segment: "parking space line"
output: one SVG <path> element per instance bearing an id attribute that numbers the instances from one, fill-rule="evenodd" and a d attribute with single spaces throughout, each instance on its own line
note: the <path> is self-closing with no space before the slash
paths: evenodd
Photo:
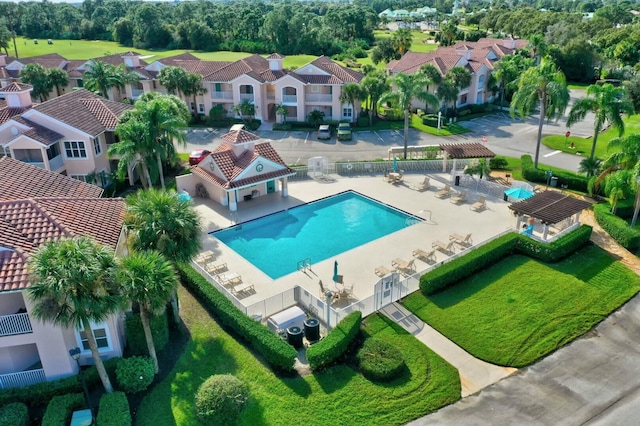
<path id="1" fill-rule="evenodd" d="M 278 141 L 281 142 L 282 142 L 285 137 L 287 136 L 287 132 L 284 132 L 282 138 Z"/>
<path id="2" fill-rule="evenodd" d="M 310 132 L 307 132 L 306 135 L 304 142 L 306 145 L 309 136 L 310 134 Z"/>
<path id="3" fill-rule="evenodd" d="M 557 150 L 555 151 L 554 151 L 543 156 L 546 158 L 560 153 L 563 151 Z"/>
<path id="4" fill-rule="evenodd" d="M 381 142 L 384 142 L 384 139 L 379 135 L 377 131 L 373 131 L 374 134 L 378 137 Z"/>

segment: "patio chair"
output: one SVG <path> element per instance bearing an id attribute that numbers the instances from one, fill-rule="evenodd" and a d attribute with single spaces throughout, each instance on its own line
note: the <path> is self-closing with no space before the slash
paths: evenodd
<path id="1" fill-rule="evenodd" d="M 486 209 L 486 197 L 484 196 L 480 196 L 477 202 L 473 203 L 470 207 L 471 210 L 477 211 L 481 211 L 485 209 Z"/>
<path id="2" fill-rule="evenodd" d="M 448 184 L 446 184 L 443 189 L 440 190 L 435 193 L 435 196 L 438 198 L 442 198 L 440 199 L 446 198 L 450 195 L 451 189 L 450 185 Z"/>
<path id="3" fill-rule="evenodd" d="M 414 265 L 415 261 L 413 258 L 411 261 L 407 262 L 402 259 L 397 258 L 392 261 L 392 266 L 396 267 L 398 271 L 402 273 L 404 275 L 410 275 L 415 272 L 415 267 Z"/>
<path id="4" fill-rule="evenodd" d="M 226 263 L 216 264 L 212 263 L 208 263 L 204 268 L 208 273 L 213 274 L 215 275 L 228 270 L 227 268 L 227 264 Z"/>
<path id="5" fill-rule="evenodd" d="M 348 300 L 353 297 L 353 283 L 349 286 L 345 285 L 338 293 L 337 296 L 338 299 L 344 299 Z"/>
<path id="6" fill-rule="evenodd" d="M 390 274 L 394 272 L 395 271 L 390 270 L 384 266 L 380 266 L 376 268 L 375 269 L 375 274 L 379 277 L 383 277 Z"/>
<path id="7" fill-rule="evenodd" d="M 440 241 L 439 240 L 432 243 L 432 248 L 439 250 L 446 253 L 453 253 L 455 252 L 454 241 L 450 241 L 448 244 Z"/>
<path id="8" fill-rule="evenodd" d="M 255 293 L 255 289 L 253 284 L 244 283 L 239 285 L 235 286 L 231 289 L 232 294 L 237 297 L 245 297 L 252 293 Z"/>
<path id="9" fill-rule="evenodd" d="M 242 278 L 238 273 L 232 272 L 228 272 L 222 273 L 216 275 L 217 278 L 222 285 L 226 287 L 232 287 L 241 283 L 242 283 Z"/>
<path id="10" fill-rule="evenodd" d="M 215 260 L 215 255 L 211 250 L 207 250 L 207 251 L 202 252 L 195 256 L 194 259 L 196 263 L 200 264 L 204 264 Z"/>
<path id="11" fill-rule="evenodd" d="M 422 192 L 423 191 L 427 190 L 430 186 L 430 179 L 429 177 L 425 177 L 423 181 L 411 187 L 411 189 Z"/>
<path id="12" fill-rule="evenodd" d="M 450 200 L 452 203 L 459 204 L 463 203 L 466 199 L 467 191 L 465 190 L 463 190 L 456 195 L 452 197 L 451 198 Z"/>
<path id="13" fill-rule="evenodd" d="M 472 244 L 472 237 L 471 239 L 472 234 L 470 233 L 465 236 L 455 233 L 454 233 L 450 235 L 449 240 L 463 246 L 468 246 Z"/>
<path id="14" fill-rule="evenodd" d="M 414 257 L 423 261 L 427 263 L 431 262 L 435 262 L 436 260 L 435 250 L 432 250 L 428 252 L 422 249 L 415 249 L 412 253 L 413 257 Z"/>

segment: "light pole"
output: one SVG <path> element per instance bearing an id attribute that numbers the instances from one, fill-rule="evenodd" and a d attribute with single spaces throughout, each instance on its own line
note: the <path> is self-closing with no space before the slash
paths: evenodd
<path id="1" fill-rule="evenodd" d="M 442 111 L 438 111 L 438 124 L 437 128 L 438 130 L 438 134 L 440 134 L 441 125 L 441 121 Z"/>
<path id="2" fill-rule="evenodd" d="M 637 176 L 636 179 L 637 186 L 636 191 L 636 196 L 634 213 L 632 218 L 631 225 L 632 228 L 635 227 L 636 221 L 639 213 L 640 207 L 640 176 Z"/>
<path id="3" fill-rule="evenodd" d="M 76 362 L 79 369 L 79 374 L 83 387 L 85 399 L 87 406 L 91 412 L 91 415 L 93 419 L 93 410 L 90 401 L 89 393 L 83 373 L 82 369 L 81 369 L 79 360 L 81 351 L 79 347 L 75 347 L 69 350 L 69 354 Z"/>

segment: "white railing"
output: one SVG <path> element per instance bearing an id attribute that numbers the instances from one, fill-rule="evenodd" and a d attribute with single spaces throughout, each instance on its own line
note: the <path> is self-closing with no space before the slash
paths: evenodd
<path id="1" fill-rule="evenodd" d="M 331 94 L 307 94 L 306 93 L 305 98 L 307 102 L 332 102 L 333 100 L 333 95 Z"/>
<path id="2" fill-rule="evenodd" d="M 253 102 L 255 98 L 254 94 L 241 93 L 238 98 L 242 101 L 251 101 Z"/>
<path id="3" fill-rule="evenodd" d="M 211 98 L 214 99 L 233 99 L 233 95 L 232 91 L 211 91 Z"/>
<path id="4" fill-rule="evenodd" d="M 283 95 L 283 103 L 297 103 L 297 95 Z"/>
<path id="5" fill-rule="evenodd" d="M 45 164 L 44 162 L 27 161 L 23 160 L 22 161 L 30 165 L 41 168 L 46 169 Z"/>
<path id="6" fill-rule="evenodd" d="M 59 169 L 64 166 L 64 162 L 62 154 L 57 156 L 49 160 L 49 166 L 51 171 L 55 171 Z"/>
<path id="7" fill-rule="evenodd" d="M 16 388 L 21 387 L 28 386 L 46 381 L 46 376 L 43 369 L 35 369 L 16 373 L 0 374 L 0 389 Z"/>
<path id="8" fill-rule="evenodd" d="M 28 314 L 26 313 L 20 313 L 16 314 L 6 315 L 0 316 L 0 336 L 4 336 L 22 334 L 31 333 L 32 329 Z"/>

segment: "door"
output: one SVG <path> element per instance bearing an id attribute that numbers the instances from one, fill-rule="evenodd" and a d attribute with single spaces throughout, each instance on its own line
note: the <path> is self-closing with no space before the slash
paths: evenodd
<path id="1" fill-rule="evenodd" d="M 267 181 L 266 184 L 267 194 L 274 193 L 275 191 L 275 180 L 270 180 L 272 181 Z"/>
<path id="2" fill-rule="evenodd" d="M 375 306 L 377 311 L 387 305 L 391 304 L 394 300 L 393 295 L 394 280 L 395 274 L 391 274 L 381 279 L 375 286 Z"/>

